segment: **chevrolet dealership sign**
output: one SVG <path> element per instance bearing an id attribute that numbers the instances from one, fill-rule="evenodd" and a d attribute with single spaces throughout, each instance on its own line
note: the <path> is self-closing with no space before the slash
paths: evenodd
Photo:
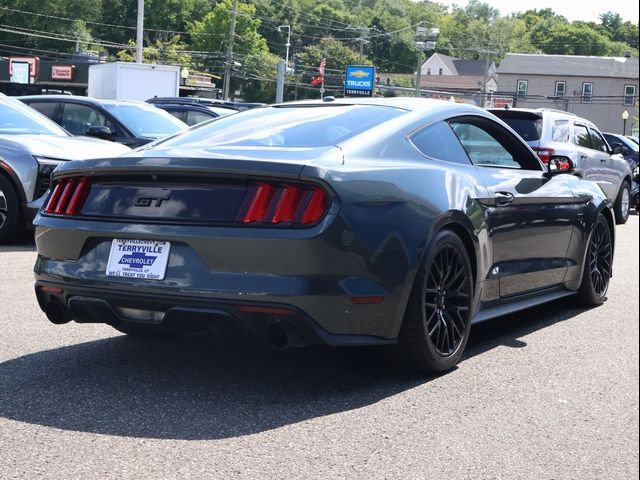
<path id="1" fill-rule="evenodd" d="M 375 86 L 375 68 L 371 66 L 346 66 L 344 93 L 345 97 L 372 97 Z"/>

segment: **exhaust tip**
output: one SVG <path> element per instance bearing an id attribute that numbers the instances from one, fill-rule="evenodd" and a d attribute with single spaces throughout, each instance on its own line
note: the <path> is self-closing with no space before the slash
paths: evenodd
<path id="1" fill-rule="evenodd" d="M 289 335 L 286 329 L 279 322 L 270 324 L 267 328 L 267 339 L 270 345 L 276 349 L 280 350 L 284 349 L 288 346 L 289 342 Z"/>
<path id="2" fill-rule="evenodd" d="M 57 325 L 65 324 L 71 321 L 71 315 L 63 305 L 59 301 L 52 300 L 47 303 L 44 311 L 46 315 L 50 322 Z"/>

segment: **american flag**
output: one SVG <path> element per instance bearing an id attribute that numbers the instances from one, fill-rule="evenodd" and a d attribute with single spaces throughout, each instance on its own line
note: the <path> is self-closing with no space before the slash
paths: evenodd
<path id="1" fill-rule="evenodd" d="M 323 58 L 318 68 L 318 70 L 320 74 L 320 76 L 323 76 L 325 71 L 326 65 L 326 60 L 327 59 Z"/>

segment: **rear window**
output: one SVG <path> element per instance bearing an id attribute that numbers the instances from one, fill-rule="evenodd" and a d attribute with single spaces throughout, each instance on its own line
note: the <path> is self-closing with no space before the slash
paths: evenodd
<path id="1" fill-rule="evenodd" d="M 534 118 L 500 118 L 506 123 L 526 141 L 535 141 L 540 140 L 542 128 L 542 119 L 540 118 L 532 119 Z"/>
<path id="2" fill-rule="evenodd" d="M 175 147 L 204 148 L 218 146 L 304 147 L 313 147 L 334 145 L 403 114 L 405 110 L 391 107 L 368 105 L 336 105 L 328 106 L 275 107 L 254 109 L 223 117 L 211 123 L 164 141 L 161 145 Z"/>
<path id="3" fill-rule="evenodd" d="M 559 120 L 554 122 L 552 129 L 552 141 L 562 143 L 570 143 L 570 126 L 569 121 L 565 120 Z"/>

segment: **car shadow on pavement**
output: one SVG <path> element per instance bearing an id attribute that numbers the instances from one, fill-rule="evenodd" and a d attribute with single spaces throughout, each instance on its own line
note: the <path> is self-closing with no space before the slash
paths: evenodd
<path id="1" fill-rule="evenodd" d="M 30 232 L 23 235 L 15 241 L 10 244 L 0 244 L 0 253 L 7 252 L 36 252 L 36 248 L 33 233 Z"/>
<path id="2" fill-rule="evenodd" d="M 280 352 L 253 347 L 224 347 L 205 336 L 184 337 L 168 340 L 145 340 L 117 336 L 109 338 L 31 354 L 0 363 L 0 417 L 66 430 L 134 437 L 195 440 L 229 438 L 257 433 L 306 420 L 362 407 L 431 381 L 435 377 L 408 372 L 389 366 L 378 350 L 363 348 L 333 349 L 316 347 Z M 502 345 L 521 347 L 527 345 L 519 338 L 577 315 L 581 311 L 556 303 L 473 327 L 465 359 Z"/>

